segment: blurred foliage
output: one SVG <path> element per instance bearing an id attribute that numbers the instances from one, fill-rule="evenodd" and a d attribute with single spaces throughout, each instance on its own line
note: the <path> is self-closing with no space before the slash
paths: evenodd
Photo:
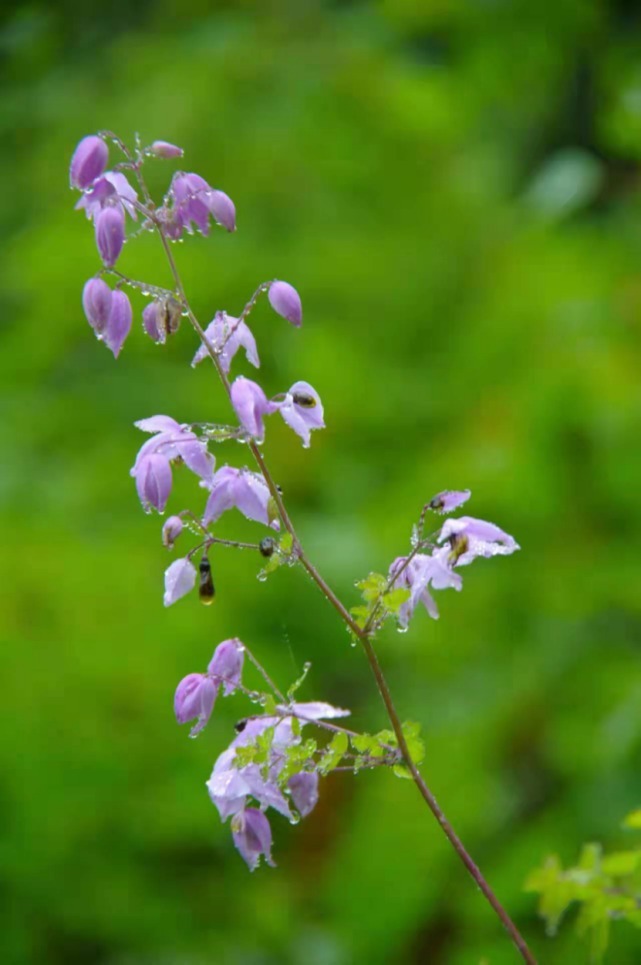
<path id="1" fill-rule="evenodd" d="M 576 923 L 577 932 L 589 941 L 591 962 L 601 963 L 608 948 L 612 921 L 622 919 L 641 929 L 641 847 L 604 854 L 600 845 L 588 844 L 583 847 L 577 866 L 563 870 L 557 855 L 548 857 L 543 866 L 530 874 L 526 884 L 527 890 L 540 894 L 539 911 L 546 921 L 549 934 L 554 935 L 565 912 L 574 901 L 580 903 L 581 907 Z M 624 826 L 641 828 L 641 811 L 637 810 L 626 818 Z"/>
<path id="2" fill-rule="evenodd" d="M 449 817 L 543 962 L 559 965 L 588 959 L 571 928 L 548 940 L 523 879 L 553 851 L 567 864 L 586 839 L 620 850 L 615 821 L 641 803 L 641 596 L 639 592 L 641 348 L 641 8 L 628 0 L 371 0 L 241 0 L 89 4 L 36 1 L 4 6 L 1 25 L 2 323 L 3 727 L 0 740 L 0 959 L 8 965 L 297 965 L 512 963 L 514 951 L 410 784 L 382 772 L 328 775 L 316 811 L 296 828 L 274 821 L 276 869 L 247 873 L 203 786 L 241 711 L 236 696 L 220 702 L 208 733 L 191 742 L 172 718 L 173 689 L 181 676 L 203 667 L 220 639 L 244 637 L 278 682 L 291 680 L 313 661 L 300 696 L 352 707 L 354 729 L 373 733 L 387 724 L 364 659 L 321 596 L 296 568 L 281 567 L 265 585 L 255 580 L 261 561 L 232 551 L 211 553 L 218 602 L 208 609 L 190 597 L 163 611 L 160 521 L 141 513 L 128 471 L 141 440 L 133 420 L 164 411 L 183 421 L 226 419 L 226 404 L 207 367 L 189 368 L 196 341 L 187 327 L 161 351 L 136 329 L 117 363 L 93 337 L 81 313 L 80 291 L 97 266 L 91 230 L 67 189 L 69 157 L 80 136 L 104 128 L 182 144 L 188 165 L 236 201 L 240 229 L 175 249 L 195 308 L 205 321 L 219 308 L 235 313 L 261 280 L 282 276 L 301 291 L 306 319 L 298 332 L 260 305 L 252 316 L 268 394 L 307 378 L 324 398 L 327 427 L 305 451 L 286 427 L 272 424 L 265 449 L 309 553 L 349 607 L 359 602 L 353 582 L 407 550 L 411 525 L 426 500 L 443 488 L 472 488 L 471 514 L 494 520 L 519 540 L 522 553 L 471 567 L 461 594 L 441 594 L 439 623 L 419 613 L 407 635 L 386 627 L 377 647 L 403 717 L 420 722 L 425 739 L 424 774 Z M 168 274 L 151 235 L 128 245 L 121 266 L 134 277 L 167 285 Z M 612 929 L 610 962 L 631 965 L 641 960 L 639 933 L 622 924 Z M 202 492 L 185 477 L 178 481 L 170 508 L 201 504 Z M 256 527 L 229 513 L 220 535 L 255 539 Z M 157 162 L 152 187 L 162 194 L 173 166 Z"/>

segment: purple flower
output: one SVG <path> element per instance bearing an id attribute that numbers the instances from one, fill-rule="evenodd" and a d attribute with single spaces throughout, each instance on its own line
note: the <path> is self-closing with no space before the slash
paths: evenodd
<path id="1" fill-rule="evenodd" d="M 171 467 L 168 459 L 163 455 L 155 453 L 149 453 L 140 463 L 135 473 L 136 488 L 142 505 L 145 512 L 150 512 L 153 506 L 160 514 L 164 511 L 168 497 L 171 491 L 172 481 Z"/>
<path id="2" fill-rule="evenodd" d="M 271 855 L 272 837 L 269 822 L 265 815 L 259 810 L 252 808 L 248 808 L 235 815 L 232 824 L 232 837 L 235 845 L 252 872 L 259 865 L 260 857 L 264 856 L 266 863 L 275 868 Z"/>
<path id="3" fill-rule="evenodd" d="M 210 211 L 216 222 L 223 226 L 229 232 L 234 232 L 236 229 L 236 213 L 234 204 L 227 194 L 220 190 L 212 189 L 207 196 L 206 202 Z"/>
<path id="4" fill-rule="evenodd" d="M 236 508 L 248 519 L 259 522 L 278 530 L 280 527 L 269 489 L 261 475 L 245 470 L 223 465 L 214 475 L 210 485 L 210 494 L 206 505 L 203 521 L 205 526 L 218 520 L 226 510 Z"/>
<path id="5" fill-rule="evenodd" d="M 163 601 L 166 608 L 191 591 L 195 585 L 197 573 L 195 568 L 188 558 L 174 561 L 165 572 L 165 589 Z"/>
<path id="6" fill-rule="evenodd" d="M 460 566 L 470 564 L 476 557 L 483 557 L 488 558 L 497 555 L 509 555 L 520 548 L 512 536 L 506 533 L 493 523 L 471 517 L 464 516 L 459 518 L 447 520 L 443 526 L 438 539 L 439 544 L 449 541 L 450 547 L 449 553 L 445 550 L 452 565 Z"/>
<path id="7" fill-rule="evenodd" d="M 210 718 L 216 699 L 218 688 L 212 680 L 205 675 L 196 673 L 192 673 L 181 680 L 175 692 L 174 707 L 176 718 L 179 724 L 183 724 L 197 717 L 197 722 L 190 732 L 190 737 L 195 737 L 206 725 Z"/>
<path id="8" fill-rule="evenodd" d="M 268 401 L 261 387 L 256 383 L 240 375 L 231 385 L 231 400 L 235 411 L 245 431 L 258 442 L 262 442 L 264 438 L 264 432 L 263 417 L 277 410 L 278 406 Z"/>
<path id="9" fill-rule="evenodd" d="M 209 232 L 209 219 L 211 215 L 230 231 L 235 230 L 235 209 L 232 201 L 225 193 L 212 188 L 202 177 L 194 173 L 179 172 L 173 177 L 170 194 L 173 201 L 172 220 L 190 233 L 193 233 L 192 222 L 206 236 Z"/>
<path id="10" fill-rule="evenodd" d="M 162 541 L 164 546 L 171 550 L 174 546 L 174 544 L 182 532 L 184 524 L 180 516 L 175 515 L 168 518 L 165 522 L 162 528 Z"/>
<path id="11" fill-rule="evenodd" d="M 324 412 L 320 398 L 309 382 L 299 381 L 292 385 L 285 397 L 284 401 L 278 404 L 278 409 L 285 422 L 302 438 L 304 448 L 310 447 L 310 431 L 326 427 L 323 420 Z"/>
<path id="12" fill-rule="evenodd" d="M 246 358 L 254 367 L 259 368 L 260 364 L 255 340 L 249 328 L 244 321 L 240 321 L 223 311 L 219 311 L 205 331 L 205 335 L 219 356 L 220 362 L 225 373 L 229 372 L 233 358 L 241 347 L 245 349 Z M 192 361 L 193 368 L 209 355 L 205 345 L 201 345 L 197 351 Z"/>
<path id="13" fill-rule="evenodd" d="M 290 792 L 292 800 L 301 817 L 307 816 L 313 809 L 317 803 L 319 798 L 318 785 L 318 772 L 301 772 L 292 776 L 288 782 L 288 788 Z"/>
<path id="14" fill-rule="evenodd" d="M 181 314 L 180 305 L 174 298 L 168 297 L 153 300 L 143 310 L 142 317 L 144 330 L 156 343 L 164 344 L 168 334 L 174 334 L 179 328 Z"/>
<path id="15" fill-rule="evenodd" d="M 77 146 L 72 157 L 70 168 L 70 186 L 83 190 L 102 174 L 106 167 L 108 159 L 108 147 L 100 137 L 93 135 L 82 139 Z"/>
<path id="16" fill-rule="evenodd" d="M 100 278 L 90 278 L 84 286 L 82 298 L 83 308 L 87 319 L 97 335 L 102 333 L 108 321 L 112 305 L 112 289 Z"/>
<path id="17" fill-rule="evenodd" d="M 471 495 L 471 490 L 465 490 L 463 491 L 444 491 L 439 493 L 432 498 L 428 504 L 429 508 L 434 511 L 442 514 L 446 514 L 450 513 L 467 501 Z"/>
<path id="18" fill-rule="evenodd" d="M 95 233 L 98 250 L 105 265 L 111 268 L 116 262 L 124 245 L 125 235 L 124 214 L 121 207 L 107 206 L 98 213 L 95 220 Z"/>
<path id="19" fill-rule="evenodd" d="M 438 619 L 439 615 L 437 605 L 428 590 L 429 585 L 434 589 L 444 589 L 450 587 L 460 591 L 462 583 L 460 575 L 453 572 L 447 564 L 447 553 L 440 550 L 431 556 L 416 554 L 405 567 L 407 557 L 399 557 L 390 565 L 389 578 L 394 578 L 393 587 L 410 589 L 410 598 L 399 608 L 398 619 L 399 624 L 403 629 L 407 626 L 419 602 L 423 604 L 433 619 Z"/>
<path id="20" fill-rule="evenodd" d="M 84 209 L 88 218 L 95 220 L 98 214 L 107 206 L 114 206 L 119 208 L 130 216 L 133 220 L 137 220 L 137 213 L 135 205 L 138 196 L 135 190 L 130 184 L 124 174 L 120 172 L 108 171 L 93 183 L 88 191 L 84 193 L 75 206 L 76 210 Z"/>
<path id="21" fill-rule="evenodd" d="M 297 327 L 301 326 L 302 320 L 302 306 L 300 297 L 296 289 L 287 282 L 276 280 L 270 285 L 268 296 L 272 308 L 280 315 Z"/>
<path id="22" fill-rule="evenodd" d="M 149 152 L 159 158 L 170 159 L 181 157 L 184 153 L 182 148 L 165 141 L 157 140 L 150 145 Z"/>
<path id="23" fill-rule="evenodd" d="M 107 324 L 100 336 L 113 353 L 115 358 L 117 358 L 124 342 L 130 331 L 132 322 L 132 309 L 128 296 L 121 289 L 115 289 L 112 294 L 112 303 L 111 310 Z"/>
<path id="24" fill-rule="evenodd" d="M 244 648 L 240 640 L 235 638 L 224 641 L 218 645 L 208 666 L 208 674 L 212 676 L 217 683 L 222 683 L 224 695 L 229 695 L 236 691 L 240 683 L 244 657 Z"/>
<path id="25" fill-rule="evenodd" d="M 143 431 L 153 433 L 153 437 L 145 442 L 139 451 L 130 473 L 135 478 L 138 491 L 144 509 L 148 513 L 152 506 L 162 513 L 171 489 L 171 461 L 182 460 L 192 472 L 199 476 L 209 485 L 212 481 L 215 461 L 207 449 L 206 443 L 198 438 L 193 432 L 170 417 L 161 414 L 153 417 L 136 422 L 135 425 Z"/>

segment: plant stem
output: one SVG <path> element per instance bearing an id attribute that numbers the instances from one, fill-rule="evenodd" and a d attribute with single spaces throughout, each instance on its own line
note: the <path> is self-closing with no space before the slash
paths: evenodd
<path id="1" fill-rule="evenodd" d="M 328 601 L 338 613 L 351 632 L 360 640 L 396 737 L 400 751 L 418 790 L 452 846 L 503 925 L 523 960 L 530 965 L 536 965 L 536 960 L 525 941 L 449 822 L 423 778 L 410 753 L 400 720 L 387 683 L 370 638 L 371 628 L 360 628 L 343 604 L 307 556 L 297 535 L 282 498 L 261 451 L 255 442 L 249 441 L 249 448 L 264 478 L 276 505 L 282 522 L 293 541 L 293 552 Z M 190 321 L 210 356 L 227 394 L 231 394 L 230 382 L 222 367 L 219 357 L 189 305 L 171 248 L 160 222 L 155 221 L 169 264 L 179 297 L 182 301 Z M 138 171 L 139 180 L 145 185 Z"/>

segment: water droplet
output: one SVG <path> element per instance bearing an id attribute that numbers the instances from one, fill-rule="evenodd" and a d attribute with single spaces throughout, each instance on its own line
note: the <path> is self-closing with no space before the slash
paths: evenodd
<path id="1" fill-rule="evenodd" d="M 257 579 L 261 582 L 265 582 L 267 579 L 268 574 L 263 570 L 261 570 L 257 575 Z"/>
<path id="2" fill-rule="evenodd" d="M 408 626 L 404 626 L 398 625 L 396 629 L 398 633 L 406 633 L 408 630 Z"/>
<path id="3" fill-rule="evenodd" d="M 300 816 L 296 813 L 292 812 L 290 819 L 290 824 L 294 825 L 298 824 L 300 820 Z"/>

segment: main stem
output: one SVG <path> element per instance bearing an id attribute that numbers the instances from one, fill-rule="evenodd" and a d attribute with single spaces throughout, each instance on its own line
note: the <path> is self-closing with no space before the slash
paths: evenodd
<path id="1" fill-rule="evenodd" d="M 418 790 L 461 860 L 499 918 L 524 961 L 530 965 L 536 965 L 536 960 L 519 931 L 449 822 L 423 778 L 411 755 L 389 688 L 370 638 L 372 629 L 359 627 L 343 604 L 307 556 L 297 535 L 279 490 L 273 478 L 262 453 L 254 441 L 249 441 L 249 447 L 276 504 L 283 525 L 292 538 L 293 551 L 310 576 L 353 634 L 360 640 L 384 704 L 402 755 Z M 182 301 L 191 323 L 204 345 L 229 396 L 231 392 L 230 382 L 222 367 L 219 357 L 191 308 L 169 243 L 160 224 L 156 223 L 176 286 L 176 290 Z"/>

